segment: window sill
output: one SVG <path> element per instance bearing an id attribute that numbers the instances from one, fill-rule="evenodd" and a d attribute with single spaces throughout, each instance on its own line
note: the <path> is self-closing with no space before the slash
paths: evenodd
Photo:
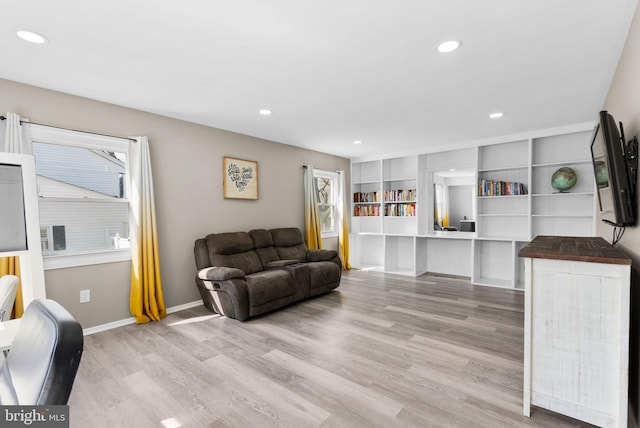
<path id="1" fill-rule="evenodd" d="M 44 270 L 50 270 L 92 265 L 125 261 L 131 260 L 131 253 L 130 249 L 123 249 L 119 250 L 114 250 L 94 252 L 78 254 L 53 255 L 43 256 Z"/>
<path id="2" fill-rule="evenodd" d="M 323 233 L 321 234 L 321 238 L 323 239 L 328 238 L 326 239 L 332 238 L 336 238 L 338 237 L 338 233 L 336 232 L 332 232 L 328 233 Z"/>

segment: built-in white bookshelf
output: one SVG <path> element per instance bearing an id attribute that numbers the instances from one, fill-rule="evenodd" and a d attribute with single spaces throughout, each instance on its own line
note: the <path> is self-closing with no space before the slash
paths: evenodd
<path id="1" fill-rule="evenodd" d="M 593 171 L 590 154 L 590 132 L 581 132 L 571 134 L 534 139 L 532 150 L 532 215 L 532 236 L 543 235 L 590 236 L 592 231 L 594 206 L 594 194 Z M 578 179 L 576 185 L 567 192 L 559 192 L 552 187 L 551 180 L 553 173 L 562 167 L 568 167 L 573 169 L 577 174 Z"/>
<path id="2" fill-rule="evenodd" d="M 351 165 L 351 181 L 352 207 L 351 211 L 352 215 L 351 230 L 356 233 L 381 233 L 382 229 L 382 203 L 381 182 L 382 172 L 380 160 L 362 162 Z"/>
<path id="3" fill-rule="evenodd" d="M 382 176 L 383 210 L 383 233 L 417 235 L 418 171 L 418 156 L 405 156 L 382 160 L 383 172 Z M 403 264 L 399 262 L 394 262 L 391 266 L 393 270 L 402 270 L 395 267 Z M 394 245 L 395 241 L 389 244 Z"/>
<path id="4" fill-rule="evenodd" d="M 529 147 L 531 143 L 527 140 L 482 146 L 478 147 L 478 196 L 477 229 L 479 237 L 526 239 L 529 235 L 529 178 L 530 174 Z"/>
<path id="5" fill-rule="evenodd" d="M 352 165 L 351 263 L 355 268 L 374 269 L 389 273 L 413 276 L 428 272 L 469 277 L 473 283 L 498 287 L 522 289 L 524 282 L 524 263 L 517 255 L 519 250 L 537 235 L 591 236 L 594 228 L 594 184 L 590 153 L 591 128 L 589 123 L 546 132 L 540 131 L 529 137 L 507 138 L 490 143 L 483 142 L 454 150 L 377 159 L 353 160 Z M 443 231 L 435 217 L 435 200 L 436 184 L 447 186 L 468 185 L 470 213 L 464 216 L 464 224 L 475 224 L 475 231 Z M 578 175 L 578 183 L 567 192 L 558 192 L 551 185 L 551 175 L 560 167 L 572 167 Z M 462 220 L 456 219 L 450 226 L 462 226 Z M 356 215 L 374 212 L 378 215 Z"/>

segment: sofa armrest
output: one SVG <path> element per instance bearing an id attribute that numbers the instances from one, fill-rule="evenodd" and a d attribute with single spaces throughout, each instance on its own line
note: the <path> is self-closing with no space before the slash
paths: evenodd
<path id="1" fill-rule="evenodd" d="M 331 261 L 338 257 L 338 253 L 336 250 L 324 249 L 311 249 L 313 250 L 308 250 L 307 255 L 307 261 L 311 262 L 326 261 Z"/>
<path id="2" fill-rule="evenodd" d="M 200 270 L 196 278 L 196 284 L 197 284 L 205 306 L 211 310 L 225 316 L 243 321 L 249 317 L 249 300 L 245 277 L 245 273 L 240 269 L 224 267 L 213 267 Z"/>
<path id="3" fill-rule="evenodd" d="M 200 270 L 198 273 L 198 277 L 203 280 L 210 281 L 223 281 L 231 279 L 244 279 L 246 275 L 242 270 L 236 268 L 222 267 L 211 267 Z"/>
<path id="4" fill-rule="evenodd" d="M 266 270 L 278 269 L 294 264 L 300 263 L 300 260 L 288 259 L 284 259 L 286 260 L 277 260 L 270 262 L 268 262 L 265 266 Z"/>

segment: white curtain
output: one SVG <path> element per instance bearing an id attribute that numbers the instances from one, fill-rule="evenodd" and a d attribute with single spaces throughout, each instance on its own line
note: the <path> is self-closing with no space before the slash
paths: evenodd
<path id="1" fill-rule="evenodd" d="M 21 120 L 19 115 L 14 113 L 8 112 L 6 114 L 4 138 L 3 151 L 5 152 L 23 154 L 32 154 L 32 146 L 30 137 L 29 126 L 21 126 Z"/>
<path id="2" fill-rule="evenodd" d="M 349 243 L 348 216 L 346 210 L 348 206 L 345 177 L 344 171 L 338 171 L 337 202 L 336 209 L 337 213 L 338 235 L 338 246 L 343 265 L 343 269 L 348 270 L 352 268 L 349 262 Z"/>
<path id="3" fill-rule="evenodd" d="M 138 324 L 145 323 L 152 320 L 157 321 L 166 316 L 166 309 L 163 296 L 158 247 L 158 241 L 154 192 L 148 138 L 144 136 L 130 143 L 128 164 L 130 185 L 130 229 L 132 264 L 130 299 L 130 312 L 135 317 Z"/>
<path id="4" fill-rule="evenodd" d="M 307 165 L 304 169 L 304 178 L 303 182 L 304 186 L 304 202 L 305 230 L 306 244 L 308 249 L 318 249 L 322 248 L 322 243 L 320 222 L 318 210 L 317 192 L 316 192 L 314 176 L 314 170 L 312 165 Z"/>

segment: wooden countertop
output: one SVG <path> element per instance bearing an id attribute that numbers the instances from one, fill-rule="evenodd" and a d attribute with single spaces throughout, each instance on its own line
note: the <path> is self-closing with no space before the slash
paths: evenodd
<path id="1" fill-rule="evenodd" d="M 519 251 L 519 257 L 564 260 L 610 264 L 631 265 L 631 259 L 612 246 L 605 240 L 601 237 L 573 237 L 551 236 L 538 236 Z"/>

